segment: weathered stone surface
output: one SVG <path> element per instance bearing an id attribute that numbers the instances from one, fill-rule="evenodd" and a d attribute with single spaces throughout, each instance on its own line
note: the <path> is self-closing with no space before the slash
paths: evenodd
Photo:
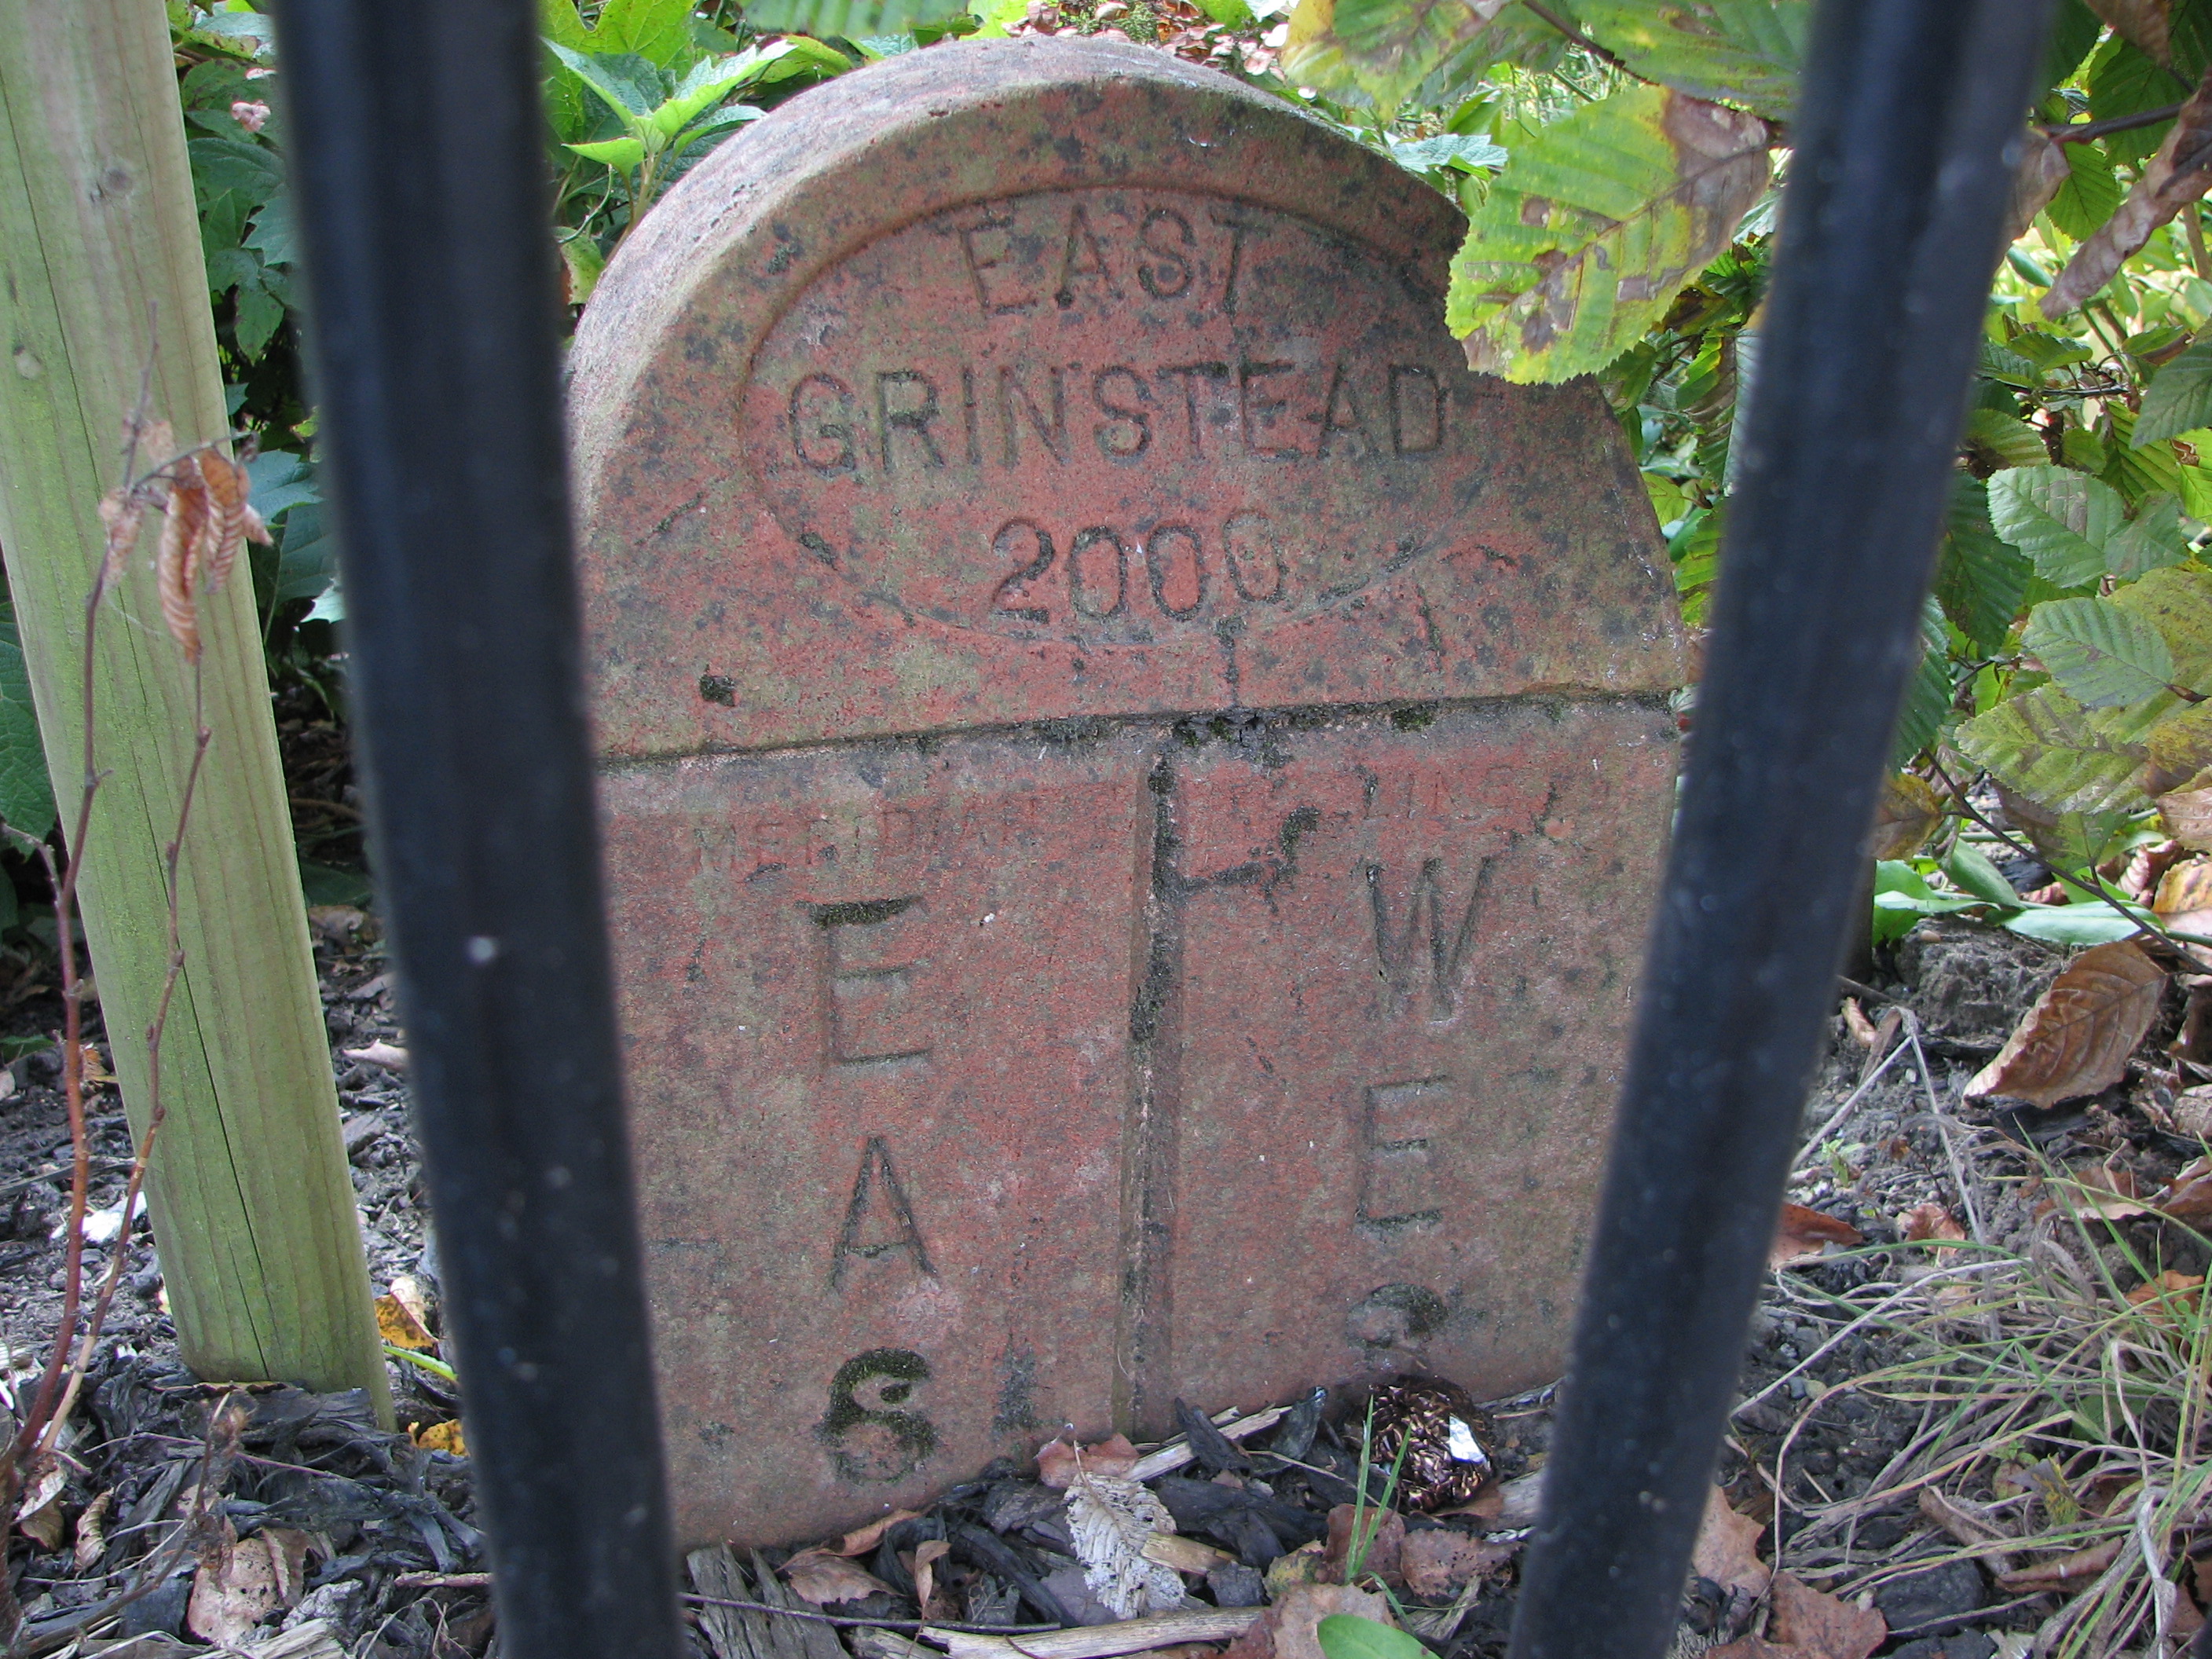
<path id="1" fill-rule="evenodd" d="M 1468 374 L 1440 319 L 1455 215 L 1415 179 L 1233 82 L 1142 49 L 1058 41 L 968 45 L 900 58 L 814 91 L 750 131 L 678 186 L 613 264 L 578 333 L 573 398 L 611 885 L 671 1460 L 684 1535 L 791 1539 L 909 1500 L 1061 1426 L 1158 1430 L 1178 1392 L 1212 1407 L 1416 1368 L 1492 1393 L 1553 1375 L 1564 1343 L 1672 790 L 1679 629 L 1649 507 L 1601 399 L 1589 387 L 1522 390 Z"/>

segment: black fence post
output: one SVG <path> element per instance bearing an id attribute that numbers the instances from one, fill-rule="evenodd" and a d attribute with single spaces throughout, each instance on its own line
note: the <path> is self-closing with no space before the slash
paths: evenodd
<path id="1" fill-rule="evenodd" d="M 2046 0 L 1823 0 L 1814 25 L 1768 316 L 1738 441 L 1740 467 L 1684 789 L 1544 1498 L 1513 1630 L 1513 1659 L 1656 1659 L 1668 1644 L 1814 1060 L 1903 688 L 1919 653 L 1917 628 L 2048 12 Z"/>
<path id="2" fill-rule="evenodd" d="M 679 1650 L 674 1582 L 605 933 L 566 490 L 554 270 L 534 0 L 288 0 L 279 13 L 296 202 L 307 252 L 324 476 L 341 541 L 356 731 L 365 762 L 377 875 L 395 956 L 448 1316 L 459 1340 L 477 1492 L 487 1523 L 503 1652 L 519 1659 L 672 1658 Z"/>

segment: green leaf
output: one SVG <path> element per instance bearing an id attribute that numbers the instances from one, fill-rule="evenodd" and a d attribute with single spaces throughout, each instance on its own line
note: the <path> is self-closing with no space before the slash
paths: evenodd
<path id="1" fill-rule="evenodd" d="M 2002 907 L 2011 908 L 2020 905 L 2019 895 L 1990 858 L 1973 844 L 1960 839 L 1942 861 L 1942 871 L 1961 890 L 1975 897 Z"/>
<path id="2" fill-rule="evenodd" d="M 293 507 L 320 501 L 313 470 L 301 456 L 281 451 L 264 451 L 247 463 L 251 503 L 266 525 L 277 526 Z"/>
<path id="3" fill-rule="evenodd" d="M 2166 690 L 2176 673 L 2172 657 L 2162 637 L 2148 622 L 2102 599 L 2082 598 L 2048 602 L 2034 608 L 2022 637 L 2022 648 L 2037 657 L 2058 686 L 2086 708 L 2094 709 L 2142 702 Z"/>
<path id="4" fill-rule="evenodd" d="M 281 160 L 265 146 L 246 139 L 210 137 L 188 140 L 187 146 L 196 191 L 204 201 L 228 191 L 235 191 L 246 202 L 258 205 L 272 200 L 286 185 Z"/>
<path id="5" fill-rule="evenodd" d="M 2156 569 L 2181 562 L 2188 555 L 2189 540 L 2180 524 L 2180 507 L 2177 497 L 2167 493 L 2147 496 L 2134 519 L 2123 526 L 2106 546 L 2106 567 L 2111 574 L 2124 580 L 2135 579 Z"/>
<path id="6" fill-rule="evenodd" d="M 1470 365 L 1516 382 L 1555 382 L 1601 368 L 1662 319 L 1680 290 L 1712 261 L 1770 179 L 1769 128 L 1760 118 L 1652 87 L 1638 85 L 1583 106 L 1519 147 L 1471 222 L 1467 240 L 1453 262 L 1446 321 L 1465 341 Z"/>
<path id="7" fill-rule="evenodd" d="M 240 283 L 234 293 L 234 328 L 239 349 L 250 360 L 258 359 L 283 321 L 284 307 L 280 299 L 270 291 L 258 276 L 255 281 Z"/>
<path id="8" fill-rule="evenodd" d="M 2080 0 L 2061 0 L 2051 25 L 2040 84 L 2045 93 L 2070 78 L 2085 57 L 2094 48 L 2102 33 L 2103 22 Z"/>
<path id="9" fill-rule="evenodd" d="M 2112 603 L 2151 623 L 2166 644 L 2175 662 L 2177 682 L 2193 690 L 2212 690 L 2212 574 L 2197 568 L 2169 566 L 2152 572 L 2112 595 Z"/>
<path id="10" fill-rule="evenodd" d="M 1873 935 L 1875 943 L 1886 945 L 1905 934 L 1922 917 L 1954 913 L 1977 906 L 1981 900 L 1936 892 L 1908 861 L 1877 860 L 1873 892 Z"/>
<path id="11" fill-rule="evenodd" d="M 643 122 L 662 102 L 666 91 L 657 68 L 643 57 L 635 55 L 584 53 L 548 40 L 549 50 L 635 132 L 639 132 Z"/>
<path id="12" fill-rule="evenodd" d="M 2136 446 L 2175 436 L 2212 425 L 2212 337 L 2197 342 L 2160 368 L 2146 390 L 2130 440 Z"/>
<path id="13" fill-rule="evenodd" d="M 2102 729 L 2091 714 L 2055 684 L 2044 684 L 2008 700 L 1959 727 L 1954 738 L 1961 753 L 2034 804 L 2052 813 L 2087 812 L 2116 809 L 2139 810 L 2148 804 L 2134 775 L 2147 755 L 2143 745 Z"/>
<path id="14" fill-rule="evenodd" d="M 752 0 L 746 9 L 746 20 L 758 31 L 800 33 L 811 36 L 848 39 L 905 33 L 919 27 L 945 22 L 964 12 L 964 0 Z"/>
<path id="15" fill-rule="evenodd" d="M 2190 87 L 2134 46 L 2115 34 L 2098 51 L 2088 72 L 2090 114 L 2100 121 L 2142 113 L 2180 101 L 2188 96 Z M 2101 141 L 2116 161 L 2138 164 L 2158 149 L 2173 125 L 2169 119 L 2148 127 L 2110 133 Z"/>
<path id="16" fill-rule="evenodd" d="M 1579 0 L 1574 9 L 1587 33 L 1620 58 L 1632 73 L 1703 99 L 1739 103 L 1774 119 L 1788 120 L 1795 103 L 1812 6 L 1808 0 Z"/>
<path id="17" fill-rule="evenodd" d="M 1990 470 L 2030 467 L 2049 463 L 2049 451 L 2037 429 L 2016 416 L 1988 408 L 1977 408 L 1969 412 L 1965 435 L 1966 444 L 1992 465 Z"/>
<path id="18" fill-rule="evenodd" d="M 365 875 L 301 859 L 299 866 L 303 897 L 309 905 L 338 905 L 362 906 L 372 902 L 374 888 Z"/>
<path id="19" fill-rule="evenodd" d="M 1892 763 L 1900 769 L 1935 741 L 1952 708 L 1955 688 L 1950 674 L 1942 612 L 1933 598 L 1924 600 L 1922 630 L 1923 650 L 1920 665 L 1908 684 L 1893 738 Z"/>
<path id="20" fill-rule="evenodd" d="M 34 838 L 44 836 L 55 823 L 56 805 L 38 731 L 25 659 L 11 624 L 0 641 L 0 817 L 11 828 Z"/>
<path id="21" fill-rule="evenodd" d="M 2137 935 L 2139 929 L 2136 920 L 2121 908 L 2100 899 L 2066 904 L 2027 908 L 2003 918 L 2001 924 L 2011 932 L 2046 943 L 2063 946 L 2080 946 L 2113 942 Z M 2147 920 L 2149 913 L 2137 912 Z"/>
<path id="22" fill-rule="evenodd" d="M 330 587 L 337 574 L 335 545 L 324 532 L 320 503 L 297 505 L 287 516 L 277 551 L 277 564 L 272 603 L 318 599 Z"/>
<path id="23" fill-rule="evenodd" d="M 265 265 L 283 265 L 292 264 L 296 256 L 295 224 L 289 191 L 277 193 L 259 210 L 242 245 L 258 252 Z"/>
<path id="24" fill-rule="evenodd" d="M 1961 472 L 1954 477 L 1945 537 L 1939 551 L 1934 591 L 1948 618 L 1978 651 L 1992 654 L 2001 647 L 2025 599 L 2033 567 L 2027 556 L 1996 537 L 1990 525 L 1985 484 Z"/>
<path id="25" fill-rule="evenodd" d="M 2067 143 L 2060 147 L 2069 167 L 2068 176 L 2046 207 L 2054 224 L 2076 240 L 2085 240 L 2109 220 L 2123 199 L 2125 191 L 2114 173 L 2112 158 L 2097 142 Z"/>
<path id="26" fill-rule="evenodd" d="M 1354 1614 L 1339 1613 L 1322 1618 L 1316 1627 L 1316 1634 L 1325 1659 L 1427 1659 L 1428 1651 L 1416 1638 L 1374 1620 Z"/>
<path id="27" fill-rule="evenodd" d="M 1989 481 L 1989 508 L 1996 533 L 2028 556 L 2045 579 L 2063 588 L 2087 585 L 2105 574 L 2105 545 L 2124 521 L 2124 506 L 2118 493 L 2100 481 L 2068 468 L 2047 465 L 2003 471 Z"/>
<path id="28" fill-rule="evenodd" d="M 1486 18 L 1464 0 L 1299 0 L 1289 21 L 1282 61 L 1285 74 L 1339 98 L 1392 112 L 1410 100 L 1429 108 L 1453 104 L 1490 69 L 1503 63 L 1541 71 L 1563 62 L 1570 44 L 1563 34 L 1514 0 Z"/>
<path id="29" fill-rule="evenodd" d="M 1510 161 L 1509 152 L 1490 142 L 1488 134 L 1458 135 L 1448 134 L 1415 141 L 1390 143 L 1391 156 L 1409 171 L 1419 173 L 1449 167 L 1470 173 L 1479 167 L 1503 167 Z"/>
<path id="30" fill-rule="evenodd" d="M 1212 21 L 1231 28 L 1249 28 L 1258 21 L 1244 0 L 1195 0 L 1199 9 Z"/>
<path id="31" fill-rule="evenodd" d="M 567 148 L 588 160 L 594 161 L 625 172 L 634 172 L 642 164 L 646 147 L 641 139 L 626 137 L 586 143 L 571 143 Z"/>
<path id="32" fill-rule="evenodd" d="M 740 55 L 720 61 L 703 61 L 694 67 L 647 118 L 651 128 L 665 140 L 672 140 L 678 133 L 728 94 L 737 85 L 757 76 L 758 65 Z"/>
<path id="33" fill-rule="evenodd" d="M 691 15 L 691 0 L 610 0 L 599 9 L 595 27 L 586 27 L 572 0 L 543 0 L 540 9 L 542 31 L 551 41 L 576 52 L 601 54 L 631 54 L 643 58 L 658 68 L 680 73 L 701 51 Z"/>
<path id="34" fill-rule="evenodd" d="M 1983 376 L 2022 389 L 2032 389 L 2039 383 L 2040 374 L 2033 361 L 2021 352 L 1984 337 L 1979 343 L 1978 371 Z"/>

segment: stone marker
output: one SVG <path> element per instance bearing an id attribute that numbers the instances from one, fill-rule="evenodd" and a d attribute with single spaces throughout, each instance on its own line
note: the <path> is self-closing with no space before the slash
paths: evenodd
<path id="1" fill-rule="evenodd" d="M 1683 674 L 1673 591 L 1641 484 L 1595 388 L 1520 389 L 1470 374 L 1441 317 L 1458 216 L 1423 183 L 1275 101 L 1146 48 L 1030 41 L 962 45 L 899 57 L 807 94 L 730 143 L 675 188 L 611 266 L 577 336 L 573 400 L 608 863 L 669 1454 L 683 1536 L 796 1540 L 905 1504 L 1059 1430 L 1162 1431 L 1176 1394 L 1212 1410 L 1402 1370 L 1432 1370 L 1487 1395 L 1550 1379 L 1561 1364 L 1670 802 L 1676 752 L 1662 696 Z"/>

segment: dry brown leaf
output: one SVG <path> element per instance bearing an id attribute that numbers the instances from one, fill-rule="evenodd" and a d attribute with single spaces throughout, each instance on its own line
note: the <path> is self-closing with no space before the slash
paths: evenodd
<path id="1" fill-rule="evenodd" d="M 2181 787 L 2156 795 L 2155 801 L 2162 824 L 2168 836 L 2192 852 L 2212 852 L 2212 773 L 2200 773 Z"/>
<path id="2" fill-rule="evenodd" d="M 2120 206 L 2076 251 L 2040 303 L 2044 316 L 2054 318 L 2080 307 L 2102 289 L 2126 258 L 2144 246 L 2156 230 L 2212 188 L 2212 73 L 2209 73 L 2181 108 L 2172 128 Z"/>
<path id="3" fill-rule="evenodd" d="M 1328 1531 L 1324 1553 L 1323 1578 L 1334 1582 L 1344 1582 L 1345 1568 L 1354 1544 L 1354 1522 L 1357 1518 L 1362 1552 L 1360 1577 L 1376 1576 L 1394 1585 L 1401 1582 L 1401 1553 L 1407 1534 L 1402 1516 L 1370 1503 L 1363 1507 L 1343 1504 L 1332 1509 L 1328 1517 Z"/>
<path id="4" fill-rule="evenodd" d="M 1765 1528 L 1759 1522 L 1741 1515 L 1731 1508 L 1720 1487 L 1711 1488 L 1693 1556 L 1694 1572 L 1730 1590 L 1740 1589 L 1754 1597 L 1764 1593 L 1772 1576 L 1771 1568 L 1758 1558 L 1757 1544 Z"/>
<path id="5" fill-rule="evenodd" d="M 2014 173 L 2013 188 L 2008 208 L 2006 240 L 2008 244 L 2027 233 L 2036 216 L 2046 207 L 2071 175 L 2063 145 L 2039 129 L 2030 125 L 2024 135 L 2022 158 Z"/>
<path id="6" fill-rule="evenodd" d="M 2204 1276 L 2186 1274 L 2170 1269 L 2125 1294 L 2130 1305 L 2145 1308 L 2153 1322 L 2169 1326 L 2175 1324 L 2177 1312 L 2195 1313 L 2201 1302 Z"/>
<path id="7" fill-rule="evenodd" d="M 2212 860 L 2192 859 L 2170 866 L 2160 879 L 2152 902 L 2153 910 L 2163 919 L 2191 913 L 2212 910 Z"/>
<path id="8" fill-rule="evenodd" d="M 800 1551 L 791 1557 L 781 1571 L 793 1591 L 805 1601 L 817 1607 L 864 1598 L 874 1593 L 890 1593 L 890 1587 L 851 1561 L 818 1547 Z"/>
<path id="9" fill-rule="evenodd" d="M 197 467 L 190 467 L 179 473 L 171 489 L 157 551 L 156 581 L 164 621 L 190 663 L 197 663 L 201 651 L 193 586 L 199 554 L 205 543 L 210 523 L 210 503 Z"/>
<path id="10" fill-rule="evenodd" d="M 1998 1576 L 1997 1583 L 2002 1590 L 2014 1595 L 2064 1591 L 2079 1589 L 2101 1574 L 2116 1559 L 2124 1540 L 2116 1536 L 2097 1545 Z"/>
<path id="11" fill-rule="evenodd" d="M 2200 980 L 2190 984 L 2180 1030 L 2167 1052 L 2175 1058 L 2198 1066 L 2212 1067 L 2212 983 Z M 2200 1131 L 2182 1131 L 2185 1133 L 2203 1133 Z"/>
<path id="12" fill-rule="evenodd" d="M 905 1520 L 917 1518 L 919 1512 L 898 1509 L 861 1528 L 847 1533 L 836 1543 L 822 1547 L 832 1553 L 845 1557 L 854 1557 L 873 1549 L 890 1528 Z"/>
<path id="13" fill-rule="evenodd" d="M 1340 1613 L 1364 1617 L 1395 1628 L 1397 1622 L 1384 1598 L 1349 1586 L 1326 1584 L 1297 1584 L 1285 1589 L 1259 1619 L 1224 1650 L 1220 1659 L 1324 1659 L 1315 1629 L 1322 1619 Z"/>
<path id="14" fill-rule="evenodd" d="M 2154 1197 L 2153 1206 L 2171 1218 L 2193 1225 L 2212 1219 L 2212 1162 L 2200 1157 L 2177 1172 L 2172 1181 Z"/>
<path id="15" fill-rule="evenodd" d="M 943 1539 L 922 1540 L 915 1547 L 909 1570 L 916 1585 L 916 1601 L 924 1620 L 945 1617 L 950 1610 L 942 1607 L 932 1611 L 932 1604 L 936 1596 L 934 1577 L 936 1563 L 950 1552 L 951 1543 Z"/>
<path id="16" fill-rule="evenodd" d="M 1100 1604 L 1121 1620 L 1172 1610 L 1181 1605 L 1185 1593 L 1177 1571 L 1145 1556 L 1145 1546 L 1154 1535 L 1175 1532 L 1174 1519 L 1157 1495 L 1133 1480 L 1084 1471 L 1069 1483 L 1066 1520 L 1076 1556 L 1083 1563 L 1085 1586 Z"/>
<path id="17" fill-rule="evenodd" d="M 1863 1047 L 1873 1048 L 1878 1039 L 1877 1027 L 1867 1017 L 1856 998 L 1846 998 L 1843 1004 L 1843 1015 L 1847 1027 L 1853 1039 Z"/>
<path id="18" fill-rule="evenodd" d="M 1036 1456 L 1041 1483 L 1054 1490 L 1066 1490 L 1079 1472 L 1126 1479 L 1134 1468 L 1139 1455 L 1124 1436 L 1117 1433 L 1105 1440 L 1081 1448 L 1068 1441 L 1057 1438 L 1041 1448 Z"/>
<path id="19" fill-rule="evenodd" d="M 97 1495 L 80 1516 L 76 1523 L 73 1549 L 73 1565 L 79 1572 L 88 1572 L 99 1561 L 106 1552 L 105 1522 L 112 1504 L 113 1492 L 112 1488 Z"/>
<path id="20" fill-rule="evenodd" d="M 102 587 L 112 588 L 119 580 L 137 541 L 147 504 L 137 497 L 118 490 L 110 492 L 100 500 L 97 509 L 103 526 L 106 550 L 100 579 Z"/>
<path id="21" fill-rule="evenodd" d="M 186 1628 L 204 1640 L 225 1647 L 240 1647 L 260 1622 L 271 1613 L 296 1605 L 304 1592 L 307 1539 L 306 1534 L 286 1528 L 267 1528 L 241 1540 L 225 1519 L 222 1536 L 203 1557 L 192 1584 L 186 1614 Z"/>
<path id="22" fill-rule="evenodd" d="M 1801 1650 L 1769 1642 L 1757 1636 L 1747 1635 L 1725 1644 L 1712 1647 L 1705 1650 L 1703 1659 L 1807 1659 Z"/>
<path id="23" fill-rule="evenodd" d="M 2063 970 L 2021 1021 L 1995 1059 L 1970 1081 L 1965 1091 L 1969 1099 L 2002 1095 L 2046 1109 L 2065 1100 L 2096 1093 L 2124 1077 L 2127 1061 L 2155 1019 L 2166 976 L 2135 943 L 2122 940 L 2087 949 Z"/>
<path id="24" fill-rule="evenodd" d="M 1770 1267 L 1782 1267 L 1819 1258 L 1829 1243 L 1848 1247 L 1863 1243 L 1863 1235 L 1850 1224 L 1803 1206 L 1785 1202 L 1778 1217 L 1776 1233 L 1770 1249 Z"/>
<path id="25" fill-rule="evenodd" d="M 1488 1543 L 1448 1528 L 1436 1528 L 1407 1534 L 1401 1550 L 1401 1566 L 1407 1589 L 1425 1601 L 1437 1601 L 1452 1595 L 1469 1583 L 1512 1559 L 1515 1546 Z"/>
<path id="26" fill-rule="evenodd" d="M 204 574 L 209 592 L 219 592 L 226 583 L 236 556 L 246 538 L 250 481 L 246 470 L 216 451 L 202 451 L 196 459 L 208 497 L 210 527 L 210 549 Z"/>
<path id="27" fill-rule="evenodd" d="M 2169 15 L 2172 0 L 2087 0 L 2090 10 L 2123 38 L 2165 67 L 2172 68 Z"/>
<path id="28" fill-rule="evenodd" d="M 2212 1135 L 2212 1085 L 2203 1085 L 2184 1091 L 2174 1101 L 2171 1114 L 2174 1133 L 2203 1139 Z"/>
<path id="29" fill-rule="evenodd" d="M 1899 1224 L 1903 1239 L 1906 1242 L 1940 1240 L 1962 1241 L 1967 1237 L 1965 1228 L 1942 1202 L 1931 1200 L 1915 1206 L 1899 1218 Z"/>
<path id="30" fill-rule="evenodd" d="M 1889 779 L 1876 807 L 1869 850 L 1875 860 L 1901 860 L 1917 851 L 1942 820 L 1944 811 L 1941 797 L 1926 781 L 1911 773 L 1900 773 Z"/>
<path id="31" fill-rule="evenodd" d="M 1774 1575 L 1767 1639 L 1820 1659 L 1867 1659 L 1887 1638 L 1887 1625 L 1881 1612 L 1859 1607 L 1803 1583 L 1789 1572 Z"/>

